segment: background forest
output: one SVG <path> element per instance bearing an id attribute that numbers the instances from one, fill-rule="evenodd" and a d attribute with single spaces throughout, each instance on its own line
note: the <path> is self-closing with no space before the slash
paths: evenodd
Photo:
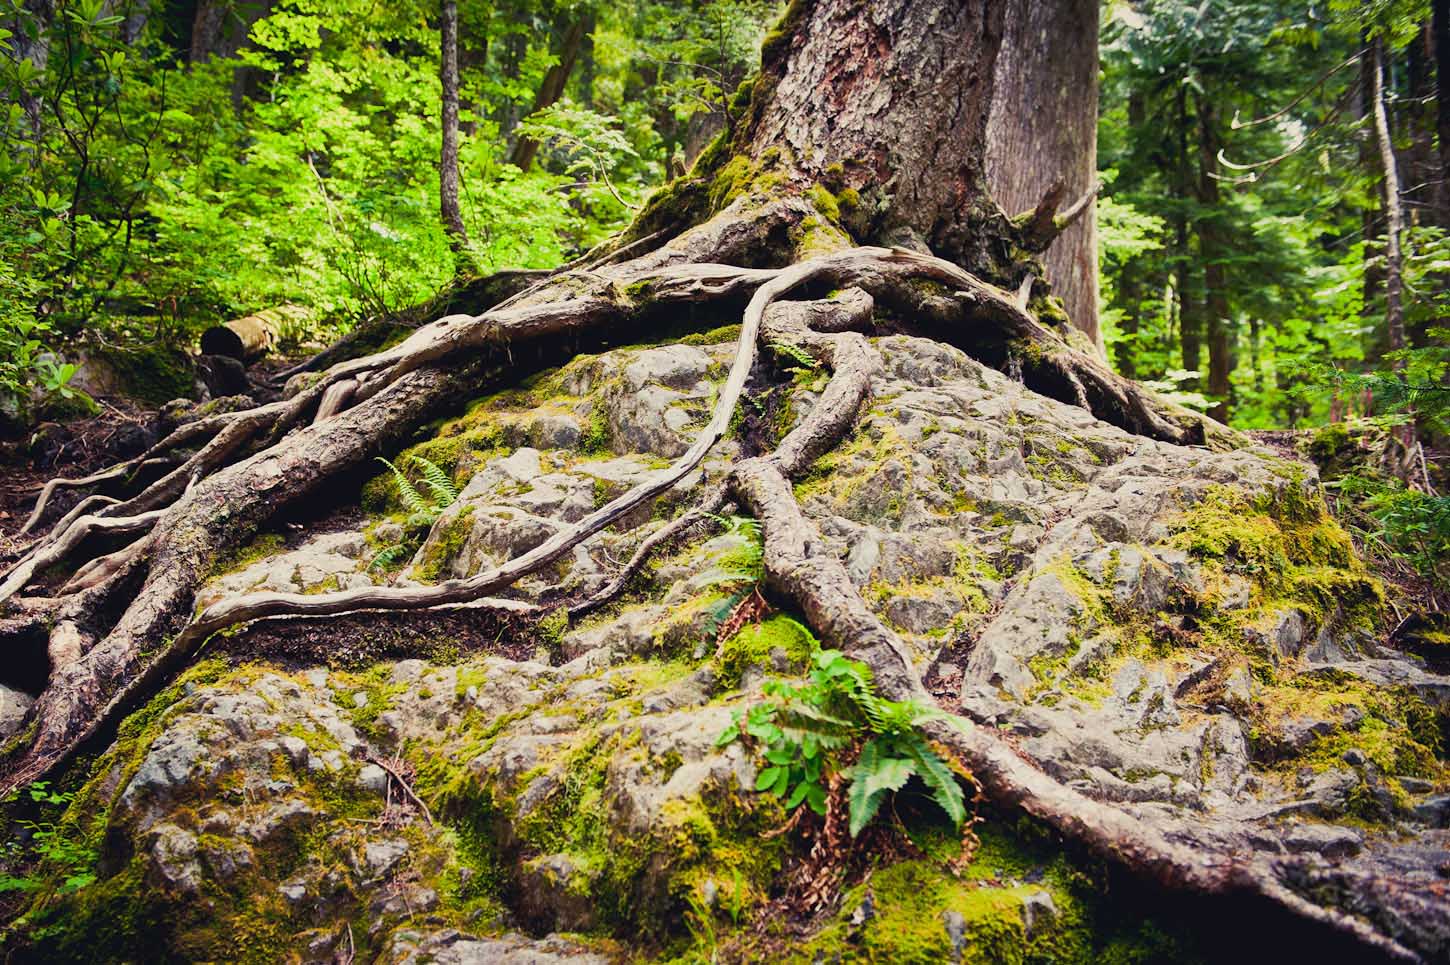
<path id="1" fill-rule="evenodd" d="M 781 6 L 768 0 L 574 2 L 528 0 L 368 3 L 357 0 L 129 0 L 0 0 L 0 219 L 0 394 L 13 429 L 91 406 L 71 377 L 88 356 L 141 346 L 192 346 L 208 324 L 288 304 L 283 348 L 295 351 L 347 332 L 359 319 L 425 302 L 458 276 L 562 264 L 624 225 L 652 190 L 689 165 L 726 121 L 730 95 L 757 65 L 759 45 Z M 1360 511 L 1363 532 L 1432 578 L 1450 549 L 1450 506 L 1436 495 L 1435 453 L 1446 433 L 1445 279 L 1450 276 L 1450 104 L 1438 96 L 1450 53 L 1446 2 L 1116 1 L 1102 7 L 1098 222 L 1104 350 L 1116 369 L 1242 429 L 1338 427 L 1316 442 L 1325 456 L 1350 443 L 1396 448 L 1384 471 L 1330 478 Z M 440 172 L 450 48 L 456 61 L 457 181 Z"/>

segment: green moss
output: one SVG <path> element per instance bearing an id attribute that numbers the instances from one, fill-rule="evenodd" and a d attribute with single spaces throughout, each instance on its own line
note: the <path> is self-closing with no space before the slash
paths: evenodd
<path id="1" fill-rule="evenodd" d="M 1348 625 L 1373 626 L 1383 614 L 1383 590 L 1356 555 L 1350 536 L 1329 514 L 1321 498 L 1293 480 L 1279 491 L 1251 500 L 1238 491 L 1225 487 L 1214 488 L 1200 503 L 1174 521 L 1173 543 L 1228 570 L 1247 576 L 1258 585 L 1260 605 L 1279 600 L 1297 607 L 1321 624 L 1333 617 Z"/>
<path id="2" fill-rule="evenodd" d="M 759 623 L 746 626 L 723 643 L 716 657 L 717 677 L 723 686 L 732 688 L 738 685 L 744 672 L 751 667 L 771 667 L 773 657 L 777 652 L 782 653 L 793 671 L 798 672 L 804 669 L 818 643 L 807 627 L 792 617 L 776 614 Z"/>
<path id="3" fill-rule="evenodd" d="M 456 516 L 436 531 L 420 563 L 414 570 L 416 578 L 423 582 L 435 582 L 442 576 L 446 569 L 458 556 L 472 531 L 475 505 L 469 504 L 463 506 Z"/>
<path id="4" fill-rule="evenodd" d="M 839 222 L 841 215 L 840 205 L 836 197 L 822 185 L 817 184 L 812 186 L 807 193 L 809 199 L 820 214 L 831 222 Z"/>
<path id="5" fill-rule="evenodd" d="M 97 358 L 114 372 L 125 394 L 134 398 L 159 405 L 177 398 L 190 397 L 195 370 L 190 357 L 181 347 L 164 343 L 131 343 L 94 349 Z"/>
<path id="6" fill-rule="evenodd" d="M 968 867 L 957 877 L 944 864 L 960 846 L 955 839 L 937 833 L 917 842 L 929 857 L 903 861 L 878 870 L 844 896 L 838 916 L 809 940 L 789 949 L 781 960 L 794 963 L 830 961 L 915 965 L 945 962 L 986 963 L 1117 963 L 1198 960 L 1194 949 L 1182 934 L 1146 917 L 1140 909 L 1128 907 L 1067 859 L 1025 821 L 1015 826 L 988 825 L 981 828 L 981 843 Z M 1033 927 L 1027 928 L 1027 902 L 1035 905 Z M 961 928 L 955 941 L 948 922 Z"/>
<path id="7" fill-rule="evenodd" d="M 261 560 L 278 555 L 284 551 L 285 545 L 282 535 L 277 534 L 260 534 L 252 540 L 221 559 L 214 566 L 214 577 L 241 570 Z"/>
<path id="8" fill-rule="evenodd" d="M 1346 423 L 1331 423 L 1316 430 L 1309 444 L 1309 453 L 1317 462 L 1326 463 L 1333 459 L 1351 444 L 1351 436 Z"/>

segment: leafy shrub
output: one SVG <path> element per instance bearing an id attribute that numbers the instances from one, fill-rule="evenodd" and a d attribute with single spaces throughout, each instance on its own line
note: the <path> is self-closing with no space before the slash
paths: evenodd
<path id="1" fill-rule="evenodd" d="M 919 728 L 925 720 L 954 719 L 940 710 L 912 701 L 888 701 L 875 693 L 870 669 L 836 650 L 817 651 L 807 682 L 770 681 L 764 686 L 768 699 L 735 714 L 733 723 L 718 737 L 718 747 L 746 737 L 764 746 L 765 765 L 757 776 L 756 789 L 783 799 L 787 810 L 804 804 L 822 816 L 826 813 L 831 774 L 838 772 L 849 782 L 849 831 L 854 838 L 870 823 L 886 800 L 916 778 L 926 785 L 931 798 L 958 828 L 967 818 L 963 792 L 952 764 L 937 751 Z M 843 753 L 856 750 L 855 764 L 842 768 Z"/>

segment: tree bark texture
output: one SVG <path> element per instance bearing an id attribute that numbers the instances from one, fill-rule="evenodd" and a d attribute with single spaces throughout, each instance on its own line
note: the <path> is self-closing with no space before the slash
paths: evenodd
<path id="1" fill-rule="evenodd" d="M 1384 62 L 1382 41 L 1377 38 L 1372 42 L 1372 106 L 1375 134 L 1384 179 L 1383 189 L 1386 217 L 1385 287 L 1386 327 L 1389 348 L 1393 353 L 1405 349 L 1401 237 L 1403 226 L 1403 213 L 1398 169 L 1385 106 L 1383 76 Z M 1392 365 L 1396 372 L 1403 372 L 1405 365 L 1403 358 L 1396 358 Z"/>
<path id="2" fill-rule="evenodd" d="M 1204 294 L 1203 305 L 1209 354 L 1208 394 L 1215 400 L 1208 414 L 1222 422 L 1227 422 L 1230 408 L 1230 373 L 1232 369 L 1231 327 L 1224 262 L 1227 252 L 1217 213 L 1221 200 L 1218 176 L 1218 155 L 1221 144 L 1216 110 L 1208 95 L 1199 95 L 1196 106 L 1198 125 L 1199 157 L 1198 199 L 1201 209 L 1196 225 L 1199 247 L 1198 255 L 1203 264 Z"/>
<path id="3" fill-rule="evenodd" d="M 931 0 L 868 0 L 860 4 L 818 3 L 795 6 L 785 34 L 765 47 L 749 121 L 737 131 L 735 146 L 760 161 L 768 150 L 783 153 L 800 182 L 834 182 L 860 193 L 866 209 L 880 212 L 867 219 L 866 239 L 929 249 L 1002 284 L 1017 282 L 1003 277 L 1001 252 L 993 249 L 1004 230 L 985 226 L 1004 219 L 986 190 L 986 135 L 998 54 L 1001 46 L 1004 6 L 996 3 L 938 3 Z"/>
<path id="4" fill-rule="evenodd" d="M 458 57 L 458 12 L 456 0 L 442 0 L 440 23 L 441 137 L 439 168 L 440 196 L 440 215 L 452 249 L 457 256 L 468 248 L 468 240 L 459 205 L 459 80 Z"/>
<path id="5" fill-rule="evenodd" d="M 994 198 L 1010 215 L 1029 210 L 1054 183 L 1061 183 L 1069 200 L 1088 192 L 1097 179 L 1096 145 L 1098 101 L 1098 3 L 1093 0 L 1066 0 L 1056 4 L 1015 0 L 1006 4 L 1002 44 L 995 71 L 993 98 L 987 126 L 987 183 Z M 1096 222 L 1091 209 L 1062 233 L 1043 255 L 1046 277 L 1054 293 L 1062 299 L 1071 322 L 1101 348 L 1098 314 L 1098 266 Z"/>

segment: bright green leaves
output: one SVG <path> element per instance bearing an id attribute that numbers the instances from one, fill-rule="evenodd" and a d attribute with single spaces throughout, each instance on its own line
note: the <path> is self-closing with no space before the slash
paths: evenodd
<path id="1" fill-rule="evenodd" d="M 902 789 L 915 771 L 910 760 L 883 756 L 878 741 L 872 739 L 864 745 L 857 763 L 852 769 L 853 779 L 849 794 L 850 819 L 849 824 L 850 834 L 855 838 L 874 817 L 888 794 Z"/>
<path id="2" fill-rule="evenodd" d="M 921 722 L 950 717 L 941 711 L 917 703 L 885 700 L 874 692 L 869 668 L 833 649 L 815 653 L 811 671 L 804 685 L 775 680 L 764 685 L 768 699 L 735 714 L 732 724 L 719 736 L 717 747 L 745 738 L 763 747 L 763 765 L 756 779 L 755 790 L 781 798 L 788 811 L 804 804 L 820 815 L 828 813 L 833 774 L 844 778 L 851 836 L 857 836 L 873 819 L 890 796 L 903 790 L 915 777 L 956 827 L 967 819 L 965 799 L 955 772 L 920 731 Z M 859 748 L 854 765 L 841 766 L 852 748 Z"/>

